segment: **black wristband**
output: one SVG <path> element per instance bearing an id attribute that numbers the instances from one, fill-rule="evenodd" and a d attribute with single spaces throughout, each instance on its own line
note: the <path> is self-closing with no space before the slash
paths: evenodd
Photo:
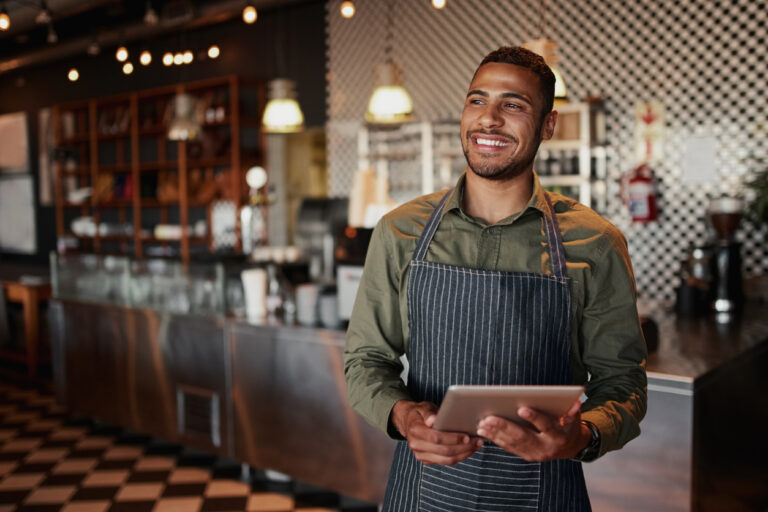
<path id="1" fill-rule="evenodd" d="M 573 459 L 582 462 L 590 462 L 594 460 L 598 457 L 600 450 L 600 446 L 601 436 L 599 431 L 594 424 L 586 420 L 581 420 L 581 423 L 585 424 L 589 428 L 591 436 L 590 440 L 586 447 L 579 452 Z"/>

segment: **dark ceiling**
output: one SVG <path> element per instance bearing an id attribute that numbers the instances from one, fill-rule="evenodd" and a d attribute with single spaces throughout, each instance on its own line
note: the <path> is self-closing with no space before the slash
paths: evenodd
<path id="1" fill-rule="evenodd" d="M 11 27 L 6 31 L 0 31 L 0 74 L 27 66 L 38 65 L 85 53 L 90 46 L 97 42 L 100 48 L 110 49 L 119 44 L 127 44 L 138 39 L 148 39 L 175 32 L 179 32 L 210 24 L 219 23 L 241 16 L 246 0 L 22 0 L 0 0 L 0 9 L 5 8 L 11 20 Z M 299 3 L 303 0 L 256 0 L 251 3 L 259 10 L 266 10 L 284 5 Z M 51 14 L 51 24 L 40 24 L 35 20 L 44 6 Z M 158 15 L 157 24 L 149 25 L 144 20 L 147 10 L 150 6 Z M 49 33 L 52 29 L 58 38 L 56 42 L 49 42 Z"/>

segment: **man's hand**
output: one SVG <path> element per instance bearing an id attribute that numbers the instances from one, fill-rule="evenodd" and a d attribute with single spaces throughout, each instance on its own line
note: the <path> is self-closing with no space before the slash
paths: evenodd
<path id="1" fill-rule="evenodd" d="M 452 466 L 468 458 L 483 445 L 483 441 L 465 434 L 443 432 L 432 429 L 436 416 L 437 409 L 435 405 L 427 402 L 415 402 L 404 400 L 399 400 L 392 409 L 391 418 L 393 424 L 407 441 L 417 460 L 425 464 L 439 464 Z"/>
<path id="2" fill-rule="evenodd" d="M 577 400 L 565 415 L 559 418 L 524 407 L 518 410 L 518 414 L 533 425 L 536 430 L 522 426 L 502 418 L 491 416 L 482 419 L 478 426 L 478 435 L 490 440 L 503 449 L 531 462 L 575 457 L 589 442 L 591 437 L 589 428 L 580 421 L 580 409 L 581 403 Z"/>

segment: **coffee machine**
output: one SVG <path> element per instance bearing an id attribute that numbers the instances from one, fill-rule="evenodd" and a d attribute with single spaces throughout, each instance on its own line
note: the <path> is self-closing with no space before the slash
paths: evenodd
<path id="1" fill-rule="evenodd" d="M 710 221 L 716 233 L 715 239 L 713 243 L 710 267 L 711 273 L 710 299 L 717 321 L 729 321 L 740 308 L 743 302 L 742 268 L 741 257 L 741 244 L 734 238 L 743 214 L 743 200 L 731 197 L 721 197 L 711 200 L 708 213 Z"/>

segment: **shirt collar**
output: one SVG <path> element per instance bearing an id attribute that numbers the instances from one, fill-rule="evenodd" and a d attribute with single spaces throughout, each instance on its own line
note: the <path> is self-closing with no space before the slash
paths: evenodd
<path id="1" fill-rule="evenodd" d="M 533 209 L 545 214 L 549 209 L 544 194 L 545 192 L 541 185 L 537 174 L 533 170 L 533 189 L 531 197 L 523 211 L 519 214 L 516 214 L 509 218 L 503 220 L 498 224 L 506 224 L 511 222 L 529 210 Z M 443 216 L 451 210 L 455 210 L 463 216 L 467 218 L 471 218 L 462 208 L 461 203 L 466 183 L 466 171 L 462 173 L 453 189 L 442 213 Z"/>

